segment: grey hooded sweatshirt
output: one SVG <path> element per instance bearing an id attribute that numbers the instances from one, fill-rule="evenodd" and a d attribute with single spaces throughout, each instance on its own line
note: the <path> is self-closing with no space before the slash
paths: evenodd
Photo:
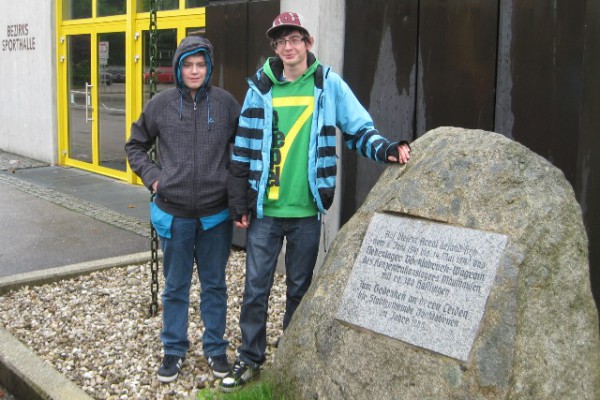
<path id="1" fill-rule="evenodd" d="M 199 36 L 189 36 L 182 40 L 175 53 L 173 61 L 173 70 L 176 86 L 158 93 L 148 101 L 138 120 L 132 124 L 130 137 L 125 148 L 130 166 L 148 188 L 158 179 L 157 193 L 154 201 L 160 209 L 175 216 L 195 218 L 213 215 L 227 209 L 227 180 L 230 155 L 230 145 L 234 137 L 241 106 L 228 91 L 209 85 L 213 66 L 212 45 L 208 40 Z M 181 62 L 187 55 L 199 53 L 204 55 L 207 63 L 207 75 L 194 100 L 188 88 L 183 85 L 180 72 Z M 156 164 L 150 160 L 147 152 L 158 137 L 158 159 Z"/>

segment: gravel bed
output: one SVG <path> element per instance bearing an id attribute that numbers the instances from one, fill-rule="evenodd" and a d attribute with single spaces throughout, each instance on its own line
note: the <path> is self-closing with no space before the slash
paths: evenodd
<path id="1" fill-rule="evenodd" d="M 155 377 L 162 358 L 162 347 L 159 337 L 162 321 L 162 313 L 154 317 L 149 317 L 151 271 L 150 264 L 111 269 L 43 286 L 23 288 L 0 297 L 0 324 L 14 336 L 56 369 L 96 399 L 160 399 L 192 397 L 200 388 L 215 387 L 219 382 L 213 378 L 202 352 L 201 339 L 203 326 L 198 309 L 200 287 L 195 273 L 191 287 L 189 331 L 190 347 L 182 372 L 175 382 L 162 385 Z M 232 362 L 241 339 L 238 323 L 244 284 L 245 251 L 232 251 L 227 268 L 228 310 L 226 337 L 231 343 L 228 353 Z M 271 295 L 269 312 L 267 360 L 265 366 L 271 364 L 275 343 L 280 335 L 285 301 L 285 277 L 277 274 Z M 161 265 L 160 280 L 161 291 L 163 286 Z"/>

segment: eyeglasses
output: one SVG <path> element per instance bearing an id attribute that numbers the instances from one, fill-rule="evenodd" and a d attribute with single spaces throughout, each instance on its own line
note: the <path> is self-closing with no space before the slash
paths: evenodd
<path id="1" fill-rule="evenodd" d="M 297 46 L 301 43 L 303 42 L 303 38 L 300 36 L 292 36 L 292 37 L 285 39 L 286 38 L 281 38 L 274 41 L 274 44 L 276 48 L 286 47 L 285 46 L 288 41 L 292 46 Z"/>

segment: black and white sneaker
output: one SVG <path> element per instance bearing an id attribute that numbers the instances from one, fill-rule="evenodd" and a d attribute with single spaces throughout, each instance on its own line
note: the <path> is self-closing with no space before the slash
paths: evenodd
<path id="1" fill-rule="evenodd" d="M 223 392 L 233 392 L 238 390 L 243 385 L 257 377 L 260 373 L 260 366 L 253 367 L 238 358 L 235 362 L 230 373 L 224 378 L 222 380 L 220 384 L 220 390 Z"/>
<path id="2" fill-rule="evenodd" d="M 176 355 L 172 355 L 166 354 L 164 358 L 158 371 L 158 379 L 160 382 L 167 383 L 171 382 L 177 379 L 178 375 L 185 360 L 185 357 L 181 357 Z"/>
<path id="3" fill-rule="evenodd" d="M 223 378 L 228 375 L 230 370 L 230 366 L 229 361 L 226 354 L 220 355 L 207 357 L 207 361 L 209 365 L 212 370 L 214 376 L 219 378 Z"/>

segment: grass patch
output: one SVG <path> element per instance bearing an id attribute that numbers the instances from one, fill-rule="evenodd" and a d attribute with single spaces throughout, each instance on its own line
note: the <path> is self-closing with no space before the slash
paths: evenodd
<path id="1" fill-rule="evenodd" d="M 209 388 L 199 391 L 196 395 L 196 400 L 272 400 L 272 388 L 269 382 L 261 381 L 259 382 L 250 382 L 238 391 L 231 393 L 223 393 L 217 388 Z M 284 399 L 277 399 L 280 400 L 286 400 Z"/>

